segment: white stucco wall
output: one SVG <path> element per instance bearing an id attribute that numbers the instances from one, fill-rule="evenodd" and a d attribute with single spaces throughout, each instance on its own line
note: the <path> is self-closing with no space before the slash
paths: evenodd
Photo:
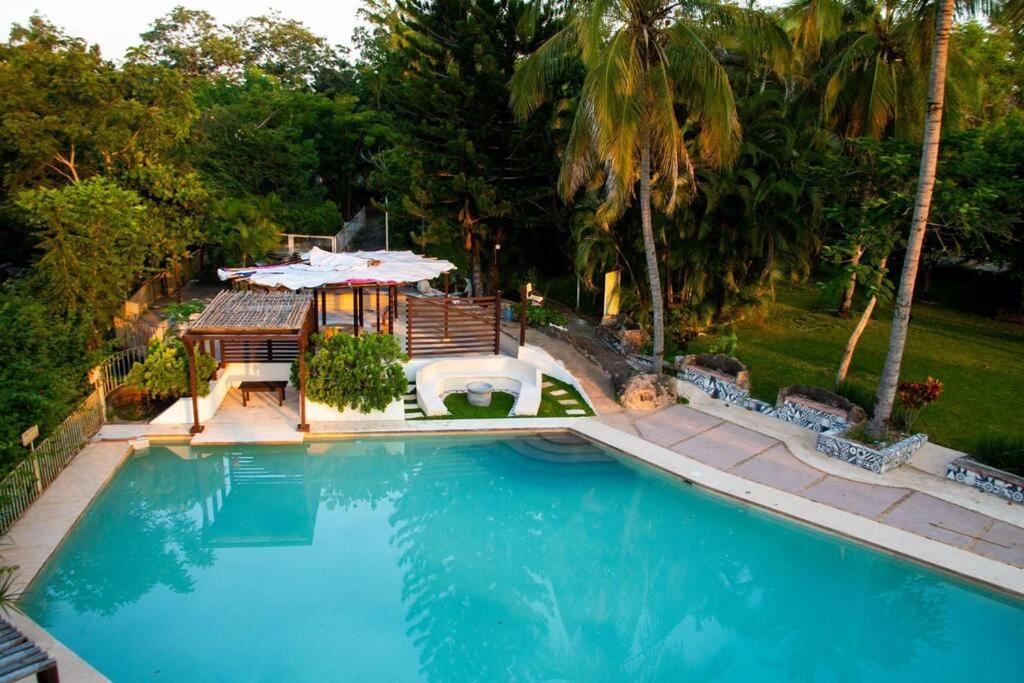
<path id="1" fill-rule="evenodd" d="M 489 356 L 470 356 L 435 360 L 421 366 L 415 373 L 418 404 L 426 416 L 441 416 L 449 414 L 440 396 L 444 393 L 464 389 L 467 382 L 474 381 L 488 382 L 494 386 L 495 390 L 515 392 L 519 396 L 512 414 L 523 416 L 537 415 L 541 399 L 541 371 L 533 364 L 506 356 L 493 355 Z"/>
<path id="2" fill-rule="evenodd" d="M 384 410 L 365 413 L 352 409 L 339 410 L 329 405 L 307 400 L 306 405 L 306 416 L 308 422 L 337 422 L 379 420 L 396 420 L 405 421 L 404 403 L 401 399 L 394 401 Z"/>
<path id="3" fill-rule="evenodd" d="M 199 397 L 198 408 L 200 423 L 209 420 L 217 411 L 230 390 L 245 381 L 288 381 L 292 363 L 229 363 L 218 375 L 217 379 L 209 382 L 211 389 L 207 396 Z M 182 397 L 150 422 L 154 424 L 193 424 L 192 397 Z"/>
<path id="4" fill-rule="evenodd" d="M 528 344 L 518 348 L 518 358 L 535 366 L 544 374 L 569 384 L 575 388 L 593 410 L 593 404 L 580 382 L 565 366 L 561 361 L 556 359 L 543 349 L 537 346 Z"/>

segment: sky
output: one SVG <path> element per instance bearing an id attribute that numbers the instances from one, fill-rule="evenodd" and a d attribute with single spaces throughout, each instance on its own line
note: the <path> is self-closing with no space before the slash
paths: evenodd
<path id="1" fill-rule="evenodd" d="M 111 59 L 120 59 L 128 47 L 138 43 L 140 34 L 146 30 L 155 18 L 165 15 L 176 5 L 208 11 L 222 23 L 230 23 L 248 17 L 267 13 L 272 9 L 278 9 L 284 16 L 301 21 L 315 33 L 324 36 L 333 44 L 350 45 L 352 32 L 357 24 L 356 12 L 362 0 L 292 0 L 267 3 L 256 0 L 204 0 L 198 2 L 180 0 L 1 0 L 0 5 L 0 25 L 2 29 L 2 39 L 6 41 L 11 23 L 24 23 L 36 10 L 71 35 L 83 38 L 90 43 L 98 43 L 104 56 Z"/>

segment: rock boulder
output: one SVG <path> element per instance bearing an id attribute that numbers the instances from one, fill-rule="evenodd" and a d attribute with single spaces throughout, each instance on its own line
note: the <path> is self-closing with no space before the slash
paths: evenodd
<path id="1" fill-rule="evenodd" d="M 660 408 L 675 404 L 677 400 L 676 382 L 675 378 L 665 375 L 649 374 L 636 374 L 627 378 L 618 388 L 617 397 L 619 402 L 627 409 L 645 410 Z"/>

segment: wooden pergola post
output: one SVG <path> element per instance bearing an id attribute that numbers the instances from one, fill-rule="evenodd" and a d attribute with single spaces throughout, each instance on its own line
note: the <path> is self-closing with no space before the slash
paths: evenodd
<path id="1" fill-rule="evenodd" d="M 320 308 L 319 303 L 319 298 L 317 290 L 315 288 L 313 292 L 312 302 L 313 306 L 312 310 L 313 326 L 313 332 L 319 332 L 319 316 L 318 309 Z"/>
<path id="2" fill-rule="evenodd" d="M 307 370 L 305 358 L 308 337 L 304 329 L 300 334 L 298 340 L 299 380 L 299 396 L 300 422 L 297 427 L 297 431 L 302 432 L 309 432 L 309 426 L 306 420 L 306 390 Z"/>
<path id="3" fill-rule="evenodd" d="M 359 307 L 358 303 L 359 299 L 359 287 L 352 285 L 352 295 L 353 303 L 352 301 L 353 319 L 353 335 L 358 338 L 359 334 Z"/>
<path id="4" fill-rule="evenodd" d="M 397 303 L 397 285 L 389 285 L 388 303 L 389 305 L 388 330 L 388 334 L 393 335 L 394 333 L 394 322 L 397 315 L 398 306 Z"/>
<path id="5" fill-rule="evenodd" d="M 183 339 L 185 345 L 188 358 L 189 370 L 189 384 L 193 410 L 193 425 L 189 430 L 191 434 L 196 434 L 204 431 L 204 426 L 200 424 L 198 406 L 197 377 L 195 361 L 195 354 L 194 343 L 192 339 L 186 335 Z"/>
<path id="6" fill-rule="evenodd" d="M 500 336 L 501 298 L 501 291 L 495 291 L 494 296 L 494 355 L 500 355 Z"/>
<path id="7" fill-rule="evenodd" d="M 524 347 L 526 339 L 527 317 L 528 296 L 527 291 L 527 286 L 523 285 L 521 289 L 520 320 L 520 328 L 519 345 Z"/>
<path id="8" fill-rule="evenodd" d="M 375 290 L 376 299 L 375 303 L 376 323 L 376 330 L 378 334 L 381 333 L 381 307 L 380 286 L 378 283 Z"/>

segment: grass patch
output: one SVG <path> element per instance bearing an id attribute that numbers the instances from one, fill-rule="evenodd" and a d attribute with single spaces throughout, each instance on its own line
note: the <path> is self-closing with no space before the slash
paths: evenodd
<path id="1" fill-rule="evenodd" d="M 469 405 L 467 393 L 456 393 L 448 395 L 443 402 L 451 415 L 441 416 L 431 419 L 483 419 L 508 417 L 515 403 L 515 397 L 510 393 L 493 391 L 490 405 L 486 407 L 480 407 Z"/>
<path id="2" fill-rule="evenodd" d="M 582 409 L 586 411 L 586 416 L 592 416 L 594 413 L 578 391 L 572 385 L 549 376 L 543 374 L 542 379 L 543 383 L 552 383 L 551 387 L 542 389 L 541 404 L 538 413 L 538 417 L 584 417 L 580 415 L 571 415 L 567 414 L 567 409 Z M 562 405 L 559 400 L 575 399 L 578 405 Z M 566 394 L 558 396 L 552 396 L 553 391 L 560 390 L 566 390 Z"/>
<path id="3" fill-rule="evenodd" d="M 515 403 L 515 396 L 505 392 L 493 391 L 490 406 L 484 407 L 470 406 L 467 393 L 450 393 L 443 401 L 450 415 L 416 419 L 492 419 L 509 417 Z M 572 385 L 549 376 L 543 375 L 542 381 L 553 385 L 542 389 L 541 402 L 536 417 L 544 418 L 557 417 L 581 417 L 585 415 L 569 415 L 567 411 L 571 409 L 583 409 L 588 417 L 595 414 L 580 394 Z M 560 400 L 575 399 L 576 405 L 562 405 Z M 565 390 L 566 394 L 553 397 L 552 392 L 560 389 Z"/>
<path id="4" fill-rule="evenodd" d="M 1024 438 L 994 437 L 985 437 L 974 443 L 971 452 L 977 460 L 991 466 L 1024 477 Z"/>
<path id="5" fill-rule="evenodd" d="M 930 375 L 944 382 L 943 397 L 924 411 L 914 428 L 927 433 L 931 441 L 969 452 L 980 440 L 998 436 L 1015 439 L 1024 438 L 1019 418 L 1019 390 L 1024 384 L 1024 327 L 943 306 L 915 303 L 902 372 L 903 379 L 923 379 Z M 855 320 L 843 320 L 824 310 L 830 306 L 814 284 L 780 285 L 776 302 L 768 303 L 762 315 L 740 322 L 735 327 L 739 342 L 736 354 L 750 369 L 754 397 L 774 403 L 779 388 L 795 384 L 832 388 L 835 370 Z M 866 397 L 873 396 L 884 361 L 891 319 L 891 308 L 881 310 L 865 331 L 851 367 L 844 396 L 858 395 L 854 402 L 870 402 Z M 714 339 L 708 337 L 691 344 L 690 353 L 703 352 Z"/>

